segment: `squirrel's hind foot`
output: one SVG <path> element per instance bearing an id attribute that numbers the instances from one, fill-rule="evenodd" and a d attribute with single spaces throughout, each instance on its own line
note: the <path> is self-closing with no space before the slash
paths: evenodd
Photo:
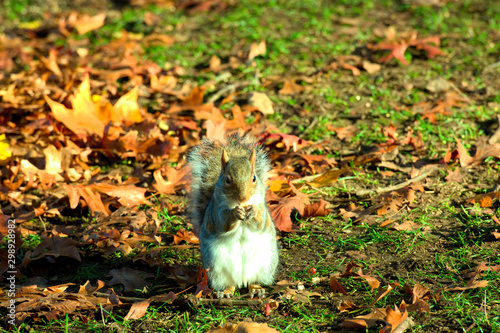
<path id="1" fill-rule="evenodd" d="M 235 291 L 235 287 L 233 286 L 231 286 L 222 291 L 217 291 L 216 294 L 218 299 L 223 299 L 224 297 L 229 298 L 231 298 L 233 295 Z"/>
<path id="2" fill-rule="evenodd" d="M 254 297 L 256 294 L 259 299 L 264 297 L 266 293 L 266 290 L 262 287 L 259 285 L 255 284 L 251 284 L 248 288 L 250 296 L 250 298 L 254 298 Z"/>

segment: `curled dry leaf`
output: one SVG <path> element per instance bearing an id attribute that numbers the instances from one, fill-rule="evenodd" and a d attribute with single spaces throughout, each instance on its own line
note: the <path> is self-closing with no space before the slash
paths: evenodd
<path id="1" fill-rule="evenodd" d="M 346 290 L 338 281 L 335 277 L 332 277 L 329 282 L 331 288 L 333 292 L 336 292 L 344 294 L 342 295 L 347 295 L 347 291 Z"/>

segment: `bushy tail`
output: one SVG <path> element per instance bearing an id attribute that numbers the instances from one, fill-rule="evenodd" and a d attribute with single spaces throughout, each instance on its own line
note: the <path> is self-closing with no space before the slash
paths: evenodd
<path id="1" fill-rule="evenodd" d="M 189 197 L 188 212 L 188 216 L 194 227 L 194 231 L 198 236 L 200 226 L 202 222 L 208 205 L 213 195 L 214 189 L 220 175 L 221 167 L 221 156 L 224 148 L 230 159 L 234 157 L 250 157 L 252 150 L 255 149 L 256 155 L 256 175 L 266 184 L 267 178 L 267 173 L 270 169 L 269 159 L 265 150 L 259 145 L 253 137 L 248 134 L 237 133 L 225 133 L 225 142 L 203 139 L 200 144 L 192 148 L 187 154 L 187 161 L 191 169 L 191 191 Z"/>

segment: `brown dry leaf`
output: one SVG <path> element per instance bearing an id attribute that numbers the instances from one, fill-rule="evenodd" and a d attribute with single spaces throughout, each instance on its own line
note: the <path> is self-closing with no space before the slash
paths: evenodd
<path id="1" fill-rule="evenodd" d="M 471 278 L 472 277 L 480 276 L 484 276 L 487 274 L 485 273 L 480 273 L 485 271 L 489 272 L 490 271 L 500 272 L 500 264 L 498 265 L 493 266 L 489 266 L 487 262 L 480 262 L 476 268 L 474 269 L 468 269 L 460 272 L 463 276 Z"/>
<path id="2" fill-rule="evenodd" d="M 399 283 L 390 283 L 386 288 L 380 289 L 378 291 L 376 296 L 371 304 L 373 305 L 378 302 L 381 298 L 385 297 L 394 287 L 399 286 Z"/>
<path id="3" fill-rule="evenodd" d="M 460 169 L 461 168 L 457 167 L 453 170 L 449 170 L 448 173 L 448 175 L 444 178 L 448 181 L 446 182 L 452 182 L 461 183 L 463 182 L 463 178 L 461 174 Z"/>
<path id="4" fill-rule="evenodd" d="M 87 281 L 84 285 L 80 286 L 78 293 L 79 294 L 90 296 L 91 295 L 96 291 L 101 289 L 105 286 L 105 282 L 98 280 L 96 286 L 92 286 L 89 280 L 87 280 Z"/>
<path id="5" fill-rule="evenodd" d="M 342 277 L 352 277 L 356 279 L 362 278 L 363 279 L 370 285 L 372 291 L 380 286 L 380 282 L 375 278 L 371 276 L 363 274 L 361 269 L 360 268 L 358 272 L 353 272 L 352 270 L 356 267 L 362 267 L 358 265 L 353 261 L 352 261 L 347 264 L 347 265 L 344 273 L 339 276 Z"/>
<path id="6" fill-rule="evenodd" d="M 500 192 L 491 192 L 489 193 L 478 194 L 472 198 L 468 199 L 467 200 L 468 203 L 476 204 L 477 203 L 480 207 L 485 208 L 490 207 L 493 205 L 493 201 L 499 198 L 500 198 Z"/>
<path id="7" fill-rule="evenodd" d="M 258 111 L 260 111 L 262 114 L 267 115 L 274 114 L 273 103 L 265 93 L 258 92 L 254 92 L 251 97 L 250 100 L 250 104 L 256 107 Z"/>
<path id="8" fill-rule="evenodd" d="M 493 221 L 498 224 L 499 227 L 500 225 L 500 219 L 494 215 L 493 214 L 492 219 Z"/>
<path id="9" fill-rule="evenodd" d="M 40 58 L 41 62 L 45 65 L 45 67 L 51 71 L 56 75 L 60 77 L 62 77 L 62 73 L 57 62 L 57 58 L 58 54 L 57 55 L 57 50 L 53 49 L 50 49 L 48 58 L 42 57 Z"/>
<path id="10" fill-rule="evenodd" d="M 88 32 L 99 28 L 103 26 L 106 17 L 106 13 L 101 13 L 96 15 L 91 17 L 91 16 L 85 14 L 72 23 L 72 24 L 81 36 L 82 35 Z"/>
<path id="11" fill-rule="evenodd" d="M 357 273 L 359 277 L 363 278 L 370 286 L 372 291 L 380 286 L 380 281 L 379 281 L 374 277 L 367 275 L 362 274 L 361 270 L 360 269 L 358 273 Z"/>
<path id="12" fill-rule="evenodd" d="M 373 63 L 366 60 L 363 60 L 362 63 L 362 67 L 370 74 L 376 73 L 377 72 L 381 69 L 381 65 L 379 64 Z"/>
<path id="13" fill-rule="evenodd" d="M 340 127 L 336 127 L 331 125 L 332 124 L 328 124 L 327 127 L 328 130 L 333 131 L 335 132 L 337 136 L 340 140 L 345 141 L 345 139 L 349 139 L 352 138 L 359 129 L 356 126 L 352 125 Z"/>
<path id="14" fill-rule="evenodd" d="M 458 154 L 460 161 L 461 167 L 465 167 L 470 165 L 473 161 L 474 159 L 470 156 L 465 148 L 461 142 L 458 138 L 456 138 L 457 144 Z"/>
<path id="15" fill-rule="evenodd" d="M 309 185 L 313 187 L 318 188 L 326 186 L 330 186 L 335 182 L 337 181 L 338 177 L 347 172 L 351 169 L 347 168 L 343 168 L 341 169 L 333 169 L 326 172 L 313 179 L 313 180 L 307 183 Z"/>
<path id="16" fill-rule="evenodd" d="M 352 301 L 348 299 L 343 301 L 342 301 L 338 308 L 340 312 L 350 312 L 358 310 L 362 308 L 363 307 L 359 307 L 352 302 Z"/>
<path id="17" fill-rule="evenodd" d="M 386 310 L 382 308 L 375 308 L 372 312 L 366 315 L 362 315 L 351 319 L 344 319 L 339 325 L 340 328 L 345 329 L 365 329 L 370 327 L 374 325 L 379 321 L 384 321 L 386 314 Z"/>
<path id="18" fill-rule="evenodd" d="M 251 60 L 260 55 L 262 55 L 266 53 L 266 44 L 264 40 L 263 40 L 259 43 L 252 43 L 250 47 L 250 50 L 248 56 L 248 60 Z"/>
<path id="19" fill-rule="evenodd" d="M 284 95 L 294 95 L 300 93 L 306 89 L 305 87 L 297 84 L 294 79 L 293 79 L 287 78 L 289 79 L 285 79 L 283 83 L 283 87 L 278 91 L 279 94 Z"/>
<path id="20" fill-rule="evenodd" d="M 328 204 L 328 202 L 322 199 L 320 199 L 320 201 L 310 204 L 309 204 L 304 207 L 304 211 L 302 215 L 305 218 L 310 217 L 325 216 L 329 214 L 330 210 L 325 208 Z"/>
<path id="21" fill-rule="evenodd" d="M 207 269 L 203 268 L 199 266 L 196 273 L 196 282 L 197 288 L 194 294 L 197 298 L 205 297 L 210 294 L 212 290 L 209 288 L 208 283 L 208 278 Z"/>
<path id="22" fill-rule="evenodd" d="M 492 232 L 492 233 L 495 238 L 496 239 L 500 239 L 500 232 L 499 232 L 495 229 L 496 230 Z"/>
<path id="23" fill-rule="evenodd" d="M 347 295 L 347 291 L 346 290 L 338 281 L 335 277 L 332 277 L 329 282 L 331 288 L 333 292 L 336 292 L 341 293 L 345 295 Z"/>
<path id="24" fill-rule="evenodd" d="M 125 317 L 124 316 L 124 320 L 130 320 L 142 318 L 146 313 L 147 310 L 149 306 L 152 301 L 152 299 L 148 299 L 146 300 L 133 303 L 129 311 Z"/>
<path id="25" fill-rule="evenodd" d="M 406 290 L 407 294 L 412 295 L 412 303 L 407 308 L 408 312 L 412 312 L 416 311 L 421 312 L 430 312 L 430 305 L 425 301 L 431 299 L 432 299 L 432 295 L 428 288 L 427 288 L 421 284 L 416 283 L 412 289 L 409 284 L 405 284 L 404 286 Z"/>
<path id="26" fill-rule="evenodd" d="M 22 262 L 17 268 L 19 269 L 28 266 L 32 261 L 36 261 L 45 258 L 49 263 L 53 263 L 55 259 L 62 257 L 66 257 L 72 259 L 76 261 L 81 262 L 81 258 L 77 246 L 80 246 L 84 244 L 66 237 L 51 237 L 46 239 L 36 247 L 33 251 L 29 251 L 26 253 Z"/>
<path id="27" fill-rule="evenodd" d="M 164 168 L 168 180 L 164 179 L 161 174 L 163 169 L 156 170 L 153 174 L 155 181 L 153 185 L 159 193 L 168 194 L 174 194 L 178 189 L 185 188 L 187 184 L 188 168 L 185 167 L 178 170 L 178 169 L 168 166 Z"/>
<path id="28" fill-rule="evenodd" d="M 188 231 L 184 229 L 179 229 L 177 233 L 174 236 L 173 234 L 174 238 L 173 244 L 176 245 L 180 244 L 183 241 L 190 244 L 199 244 L 199 240 L 197 236 L 191 231 Z"/>
<path id="29" fill-rule="evenodd" d="M 269 204 L 270 213 L 275 225 L 280 231 L 291 232 L 297 228 L 292 224 L 291 217 L 292 211 L 297 211 L 301 215 L 303 215 L 305 205 L 309 204 L 309 197 L 297 190 L 293 184 L 289 183 L 290 189 L 285 195 L 288 197 L 278 197 L 272 192 L 268 191 L 266 195 L 266 199 Z"/>
<path id="30" fill-rule="evenodd" d="M 140 204 L 145 204 L 149 205 L 151 203 L 144 197 L 147 189 L 141 188 L 131 185 L 113 185 L 105 183 L 98 183 L 90 185 L 66 185 L 66 188 L 70 202 L 71 209 L 74 209 L 78 205 L 80 197 L 83 198 L 93 213 L 98 211 L 103 213 L 107 216 L 112 212 L 103 204 L 100 193 L 103 193 L 111 197 L 118 198 L 118 202 L 124 206 L 129 207 L 134 207 Z"/>
<path id="31" fill-rule="evenodd" d="M 270 327 L 265 323 L 262 324 L 258 323 L 251 323 L 244 322 L 237 324 L 227 324 L 223 327 L 210 329 L 207 333 L 280 333 L 275 329 Z"/>
<path id="32" fill-rule="evenodd" d="M 415 223 L 412 221 L 407 220 L 400 224 L 394 223 L 392 227 L 392 228 L 399 231 L 410 231 L 417 230 L 420 226 Z"/>
<path id="33" fill-rule="evenodd" d="M 290 147 L 295 152 L 300 148 L 307 146 L 309 142 L 298 137 L 294 135 L 287 134 L 281 133 L 271 133 L 267 132 L 260 135 L 259 137 L 261 142 L 266 146 L 274 147 L 279 148 L 285 148 L 286 151 L 290 150 Z"/>
<path id="34" fill-rule="evenodd" d="M 405 308 L 403 313 L 402 314 L 400 310 L 396 305 L 393 311 L 390 307 L 389 305 L 386 309 L 386 316 L 385 320 L 387 324 L 387 325 L 378 332 L 383 333 L 390 333 L 395 331 L 398 327 L 398 326 L 402 324 L 408 316 L 408 312 Z"/>
<path id="35" fill-rule="evenodd" d="M 484 280 L 477 280 L 477 276 L 475 276 L 469 280 L 465 286 L 461 287 L 461 286 L 449 288 L 445 288 L 445 290 L 450 291 L 460 291 L 478 288 L 482 288 L 488 286 L 489 282 L 490 281 Z"/>
<path id="36" fill-rule="evenodd" d="M 147 278 L 152 278 L 156 275 L 149 273 L 145 272 L 129 268 L 130 267 L 126 267 L 119 269 L 114 269 L 109 272 L 109 275 L 113 277 L 108 283 L 109 286 L 112 286 L 116 284 L 124 284 L 124 292 L 139 290 L 143 290 L 144 287 L 151 284 L 144 279 Z"/>

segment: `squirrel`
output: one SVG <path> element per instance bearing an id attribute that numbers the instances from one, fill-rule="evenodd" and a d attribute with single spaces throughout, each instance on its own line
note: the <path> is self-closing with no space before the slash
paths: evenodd
<path id="1" fill-rule="evenodd" d="M 259 284 L 271 285 L 274 281 L 279 259 L 275 227 L 266 204 L 267 174 L 270 169 L 270 163 L 267 153 L 249 134 L 225 133 L 225 142 L 204 139 L 187 153 L 187 161 L 191 168 L 191 189 L 189 201 L 188 214 L 195 230 L 199 237 L 203 264 L 206 269 L 211 287 L 216 291 L 218 298 L 231 297 L 236 288 L 248 286 L 251 299 L 256 293 L 259 298 L 264 297 L 265 291 Z"/>

